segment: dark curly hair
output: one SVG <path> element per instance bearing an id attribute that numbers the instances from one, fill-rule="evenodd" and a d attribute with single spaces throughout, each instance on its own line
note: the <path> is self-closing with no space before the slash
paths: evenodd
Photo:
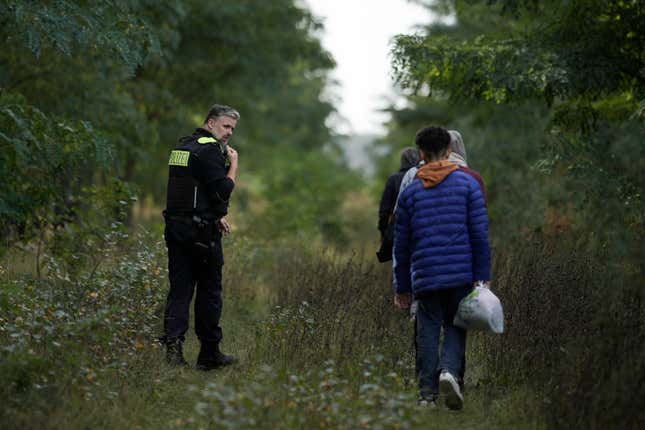
<path id="1" fill-rule="evenodd" d="M 427 158 L 434 160 L 441 159 L 449 148 L 451 139 L 450 140 L 450 135 L 446 129 L 442 127 L 433 126 L 429 126 L 423 128 L 417 132 L 415 139 L 416 145 L 423 151 Z"/>

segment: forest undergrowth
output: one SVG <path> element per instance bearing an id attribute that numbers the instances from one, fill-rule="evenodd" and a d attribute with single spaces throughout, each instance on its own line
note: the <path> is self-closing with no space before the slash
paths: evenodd
<path id="1" fill-rule="evenodd" d="M 590 256 L 573 253 L 571 248 L 551 249 L 542 242 L 526 243 L 513 254 L 496 254 L 494 289 L 505 303 L 507 332 L 501 336 L 477 333 L 470 335 L 464 411 L 454 413 L 442 407 L 435 410 L 418 407 L 413 363 L 412 326 L 408 316 L 392 307 L 389 267 L 373 262 L 371 256 L 344 255 L 309 244 L 226 240 L 223 350 L 240 356 L 239 365 L 208 373 L 167 367 L 156 339 L 160 332 L 167 282 L 164 245 L 147 233 L 133 237 L 115 238 L 101 250 L 107 256 L 99 265 L 66 270 L 63 262 L 48 256 L 42 278 L 8 269 L 5 256 L 0 293 L 0 395 L 2 428 L 74 429 L 79 428 L 186 428 L 190 429 L 353 428 L 411 429 L 418 428 L 561 428 L 573 424 L 588 428 L 636 428 L 643 415 L 630 401 L 643 395 L 643 312 L 639 290 L 626 288 L 607 295 L 596 287 L 603 269 Z M 185 349 L 188 361 L 194 364 L 199 345 L 190 331 Z M 614 318 L 618 305 L 625 318 Z M 614 363 L 616 353 L 622 358 L 619 364 Z"/>

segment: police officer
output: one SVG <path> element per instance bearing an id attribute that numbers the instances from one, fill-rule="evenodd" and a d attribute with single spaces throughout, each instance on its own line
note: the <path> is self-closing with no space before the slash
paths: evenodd
<path id="1" fill-rule="evenodd" d="M 195 317 L 195 332 L 201 343 L 197 364 L 198 369 L 207 371 L 234 363 L 235 357 L 221 353 L 219 346 L 223 333 L 219 323 L 222 310 L 222 274 L 223 258 L 221 236 L 229 233 L 230 229 L 224 217 L 228 209 L 229 199 L 234 187 L 238 165 L 238 154 L 227 144 L 241 115 L 231 107 L 216 104 L 210 109 L 202 126 L 196 129 L 192 135 L 181 138 L 169 158 L 169 174 L 166 209 L 164 215 L 166 225 L 164 234 L 168 251 L 168 262 L 170 285 L 164 317 L 164 335 L 162 339 L 166 346 L 166 357 L 169 364 L 176 366 L 188 366 L 181 349 L 189 323 L 189 309 L 193 293 L 196 289 L 194 309 Z"/>

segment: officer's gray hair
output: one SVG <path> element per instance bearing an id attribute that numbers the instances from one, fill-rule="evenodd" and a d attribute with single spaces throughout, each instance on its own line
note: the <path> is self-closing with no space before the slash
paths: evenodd
<path id="1" fill-rule="evenodd" d="M 210 118 L 216 119 L 221 116 L 227 116 L 235 120 L 239 120 L 240 116 L 239 112 L 233 108 L 229 106 L 217 104 L 214 104 L 210 109 L 204 121 L 205 124 Z"/>

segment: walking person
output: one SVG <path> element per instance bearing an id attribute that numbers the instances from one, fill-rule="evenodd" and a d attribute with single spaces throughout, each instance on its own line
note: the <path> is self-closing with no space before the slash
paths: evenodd
<path id="1" fill-rule="evenodd" d="M 450 137 L 450 153 L 447 160 L 457 165 L 459 169 L 470 175 L 477 181 L 481 188 L 483 198 L 486 204 L 485 186 L 481 176 L 478 172 L 470 168 L 467 163 L 467 155 L 465 146 L 461 134 L 455 130 L 448 130 Z M 417 335 L 417 329 L 416 312 L 418 308 L 418 301 L 413 300 L 410 307 L 411 318 L 415 323 L 414 337 L 416 372 L 418 376 L 421 366 L 417 352 L 417 347 L 416 343 Z M 422 159 L 418 165 L 409 169 L 404 175 L 400 185 L 399 196 L 407 186 L 415 179 L 418 169 L 425 163 Z M 464 388 L 464 377 L 466 366 L 466 358 L 464 349 L 464 355 L 462 358 L 462 364 L 461 371 L 458 378 L 458 382 L 462 391 Z M 393 264 L 393 270 L 395 270 L 396 264 L 395 258 Z"/>
<path id="2" fill-rule="evenodd" d="M 201 345 L 196 368 L 206 371 L 235 363 L 235 357 L 222 353 L 219 346 L 222 339 L 222 330 L 219 324 L 222 310 L 222 276 L 223 256 L 221 238 L 231 230 L 224 217 L 227 213 L 230 197 L 234 188 L 238 166 L 238 153 L 228 144 L 241 115 L 231 107 L 215 104 L 209 111 L 202 126 L 196 129 L 191 135 L 180 138 L 177 146 L 171 153 L 169 160 L 169 174 L 167 194 L 167 204 L 164 215 L 166 225 L 164 234 L 168 252 L 168 265 L 170 285 L 164 317 L 164 334 L 162 340 L 166 347 L 166 358 L 169 364 L 175 366 L 187 366 L 182 347 L 189 324 L 189 308 L 195 289 L 196 293 L 194 306 L 195 322 L 195 331 Z"/>
<path id="3" fill-rule="evenodd" d="M 486 203 L 486 196 L 485 185 L 480 173 L 477 171 L 470 168 L 467 163 L 467 155 L 465 145 L 461 133 L 456 130 L 448 130 L 450 137 L 450 149 L 451 151 L 448 160 L 449 161 L 455 164 L 462 170 L 472 176 L 480 185 L 484 200 Z M 408 169 L 401 180 L 400 187 L 398 193 L 399 197 L 401 193 L 415 178 L 418 170 L 424 163 L 422 159 L 418 164 Z"/>
<path id="4" fill-rule="evenodd" d="M 393 219 L 394 210 L 397 200 L 402 179 L 405 174 L 408 170 L 419 162 L 419 151 L 413 147 L 407 147 L 402 150 L 400 156 L 400 166 L 399 170 L 388 177 L 380 200 L 379 209 L 378 227 L 381 237 L 381 246 L 377 254 L 379 262 L 386 262 L 392 260 L 393 235 L 394 226 Z"/>
<path id="5" fill-rule="evenodd" d="M 488 239 L 488 216 L 480 185 L 472 176 L 460 170 L 457 165 L 448 161 L 450 154 L 450 134 L 442 127 L 425 127 L 418 132 L 415 139 L 425 163 L 418 171 L 415 180 L 400 194 L 396 214 L 394 254 L 397 264 L 395 270 L 395 305 L 402 309 L 409 309 L 413 296 L 419 303 L 416 317 L 420 402 L 434 405 L 440 392 L 450 409 L 462 409 L 463 397 L 458 381 L 462 368 L 467 333 L 452 323 L 459 303 L 471 290 L 475 281 L 490 282 L 490 251 Z M 439 352 L 439 341 L 443 327 L 443 343 Z"/>

